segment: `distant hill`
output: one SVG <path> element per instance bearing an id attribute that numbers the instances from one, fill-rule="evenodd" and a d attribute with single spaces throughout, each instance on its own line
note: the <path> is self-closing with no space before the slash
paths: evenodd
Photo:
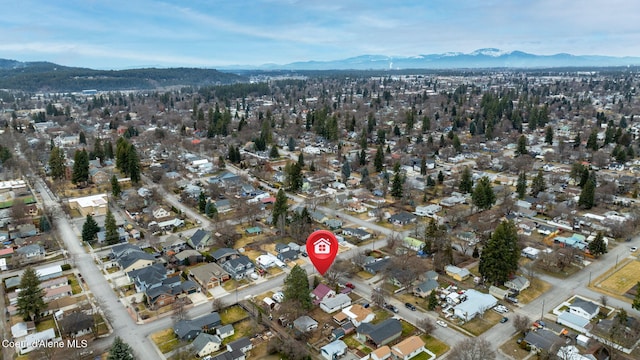
<path id="1" fill-rule="evenodd" d="M 113 90 L 126 90 L 153 89 L 168 86 L 178 85 L 191 86 L 229 84 L 248 81 L 245 77 L 235 74 L 223 72 L 212 69 L 182 68 L 171 68 L 163 69 L 151 68 L 110 71 L 71 67 L 67 67 L 47 62 L 22 62 L 0 58 L 0 89 L 12 89 L 37 92 L 41 91 L 56 92 L 67 92 L 80 91 L 86 89 L 95 89 L 104 91 Z"/>
<path id="2" fill-rule="evenodd" d="M 538 55 L 517 51 L 507 52 L 492 48 L 478 49 L 471 53 L 451 53 L 420 55 L 405 57 L 398 57 L 379 55 L 364 55 L 340 60 L 297 62 L 282 65 L 270 64 L 255 67 L 247 66 L 240 66 L 228 67 L 223 69 L 298 70 L 375 70 L 408 69 L 467 69 L 490 68 L 535 68 L 600 67 L 631 66 L 640 65 L 640 57 L 619 57 L 592 55 L 583 55 L 579 56 L 563 53 L 551 55 Z"/>

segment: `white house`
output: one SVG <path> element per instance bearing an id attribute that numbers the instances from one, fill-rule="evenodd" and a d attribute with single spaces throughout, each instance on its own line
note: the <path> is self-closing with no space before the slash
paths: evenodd
<path id="1" fill-rule="evenodd" d="M 593 319 L 599 312 L 600 309 L 598 305 L 592 302 L 585 300 L 576 297 L 573 303 L 569 307 L 569 312 L 576 315 L 580 316 L 589 320 Z"/>
<path id="2" fill-rule="evenodd" d="M 375 319 L 375 313 L 359 304 L 353 304 L 355 305 L 348 306 L 342 309 L 342 313 L 344 313 L 356 327 L 363 323 L 369 323 Z"/>
<path id="3" fill-rule="evenodd" d="M 351 301 L 350 297 L 346 294 L 341 294 L 336 295 L 335 297 L 328 297 L 323 299 L 320 303 L 320 308 L 327 313 L 332 313 L 336 311 L 340 310 L 350 305 L 351 305 Z"/>
<path id="4" fill-rule="evenodd" d="M 422 352 L 426 352 L 431 355 L 430 359 L 435 358 L 435 355 L 427 351 L 426 350 L 424 341 L 419 337 L 414 335 L 409 337 L 395 345 L 391 347 L 391 351 L 395 359 L 408 360 L 416 356 Z"/>
<path id="5" fill-rule="evenodd" d="M 468 289 L 465 293 L 467 300 L 454 307 L 454 315 L 459 318 L 468 321 L 472 319 L 479 314 L 483 313 L 497 304 L 497 299 L 491 295 L 482 293 L 473 289 Z"/>
<path id="6" fill-rule="evenodd" d="M 321 354 L 325 359 L 330 360 L 336 359 L 346 354 L 348 348 L 346 344 L 341 340 L 336 340 L 324 346 L 319 350 Z"/>

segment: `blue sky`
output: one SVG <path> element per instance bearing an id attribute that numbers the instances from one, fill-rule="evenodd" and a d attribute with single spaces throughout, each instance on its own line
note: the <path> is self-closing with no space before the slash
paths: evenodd
<path id="1" fill-rule="evenodd" d="M 7 2 L 2 7 L 4 15 L 0 17 L 0 57 L 24 61 L 50 61 L 64 65 L 108 69 L 119 69 L 152 66 L 157 67 L 210 67 L 236 65 L 284 64 L 297 61 L 341 59 L 366 54 L 398 56 L 452 52 L 471 52 L 480 48 L 496 48 L 508 51 L 517 50 L 538 54 L 570 53 L 580 55 L 640 56 L 640 25 L 637 17 L 640 12 L 640 2 L 624 0 L 415 0 L 384 1 L 380 0 L 195 0 L 191 1 L 115 0 L 51 1 L 21 0 Z"/>

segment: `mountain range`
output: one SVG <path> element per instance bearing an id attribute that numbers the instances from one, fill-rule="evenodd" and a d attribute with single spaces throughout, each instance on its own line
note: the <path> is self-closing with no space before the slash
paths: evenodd
<path id="1" fill-rule="evenodd" d="M 333 61 L 317 61 L 295 62 L 283 65 L 269 64 L 258 66 L 236 66 L 219 69 L 250 69 L 273 70 L 277 69 L 290 70 L 350 70 L 421 69 L 463 69 L 486 68 L 545 68 L 568 67 L 604 67 L 640 65 L 640 57 L 619 57 L 595 55 L 573 55 L 565 53 L 550 55 L 539 55 L 518 51 L 504 51 L 493 48 L 485 48 L 469 53 L 448 53 L 408 56 L 402 57 L 379 55 L 365 55 Z"/>
<path id="2" fill-rule="evenodd" d="M 29 91 L 77 91 L 85 89 L 114 90 L 133 89 L 155 89 L 170 86 L 191 86 L 216 85 L 247 82 L 252 73 L 272 72 L 278 70 L 286 72 L 296 72 L 309 75 L 306 71 L 351 70 L 365 71 L 370 70 L 382 71 L 416 69 L 438 70 L 449 69 L 472 69 L 509 68 L 530 69 L 615 67 L 640 65 L 640 57 L 620 57 L 593 55 L 574 55 L 563 53 L 551 55 L 539 55 L 516 51 L 503 51 L 493 48 L 487 48 L 468 53 L 448 53 L 399 57 L 380 55 L 364 55 L 340 60 L 295 62 L 287 64 L 243 65 L 221 67 L 217 69 L 189 68 L 150 68 L 119 70 L 98 70 L 60 65 L 48 62 L 22 62 L 14 60 L 0 59 L 0 89 L 13 89 Z"/>

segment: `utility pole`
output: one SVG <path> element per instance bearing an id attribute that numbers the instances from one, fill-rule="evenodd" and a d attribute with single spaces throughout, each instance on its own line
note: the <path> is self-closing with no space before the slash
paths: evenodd
<path id="1" fill-rule="evenodd" d="M 544 298 L 542 301 L 542 306 L 540 320 L 542 320 L 544 315 Z"/>

